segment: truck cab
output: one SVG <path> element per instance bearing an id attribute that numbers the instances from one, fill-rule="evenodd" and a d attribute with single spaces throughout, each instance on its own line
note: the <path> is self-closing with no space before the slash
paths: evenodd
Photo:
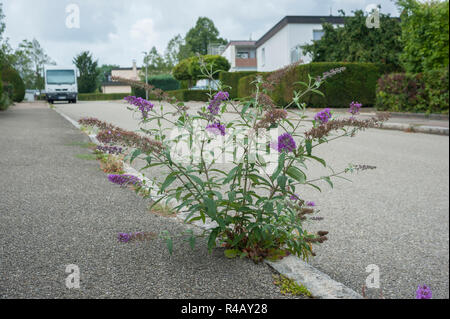
<path id="1" fill-rule="evenodd" d="M 76 103 L 78 95 L 77 80 L 77 74 L 78 72 L 75 66 L 64 67 L 58 66 L 47 66 L 44 68 L 45 94 L 46 98 L 49 103 L 53 103 L 55 101 L 67 101 L 70 103 Z"/>

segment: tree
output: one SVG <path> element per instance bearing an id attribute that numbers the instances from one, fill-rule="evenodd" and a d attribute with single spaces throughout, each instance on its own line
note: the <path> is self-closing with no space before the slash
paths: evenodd
<path id="1" fill-rule="evenodd" d="M 100 89 L 102 82 L 107 82 L 108 80 L 108 76 L 111 75 L 112 68 L 113 69 L 121 67 L 117 65 L 113 65 L 103 64 L 103 65 L 97 68 L 98 72 L 97 85 Z"/>
<path id="2" fill-rule="evenodd" d="M 405 68 L 408 72 L 417 73 L 429 70 L 445 67 L 449 65 L 449 1 L 430 1 L 422 3 L 415 0 L 400 0 L 396 2 L 402 11 L 401 16 L 401 40 L 404 46 L 404 50 L 401 55 L 401 60 Z"/>
<path id="3" fill-rule="evenodd" d="M 98 60 L 94 61 L 92 55 L 89 51 L 84 51 L 78 55 L 73 59 L 73 63 L 75 64 L 78 69 L 80 73 L 78 80 L 78 85 L 79 93 L 92 93 L 96 91 L 97 87 L 97 80 L 99 75 L 99 71 L 97 67 L 98 65 Z"/>
<path id="4" fill-rule="evenodd" d="M 213 76 L 216 80 L 219 76 L 219 71 L 228 71 L 231 67 L 227 59 L 221 56 L 215 55 L 206 55 L 201 57 L 197 56 L 194 56 L 187 59 L 181 61 L 174 67 L 173 71 L 173 75 L 177 80 L 182 81 L 188 80 L 190 87 L 196 81 L 205 77 L 201 71 L 200 58 L 203 60 L 208 71 L 212 71 L 214 74 Z"/>
<path id="5" fill-rule="evenodd" d="M 11 48 L 8 42 L 8 40 L 3 37 L 4 31 L 5 33 L 6 26 L 4 21 L 5 15 L 3 14 L 2 3 L 0 3 L 0 66 L 7 64 L 10 64 L 9 59 L 10 54 L 11 52 Z"/>
<path id="6" fill-rule="evenodd" d="M 172 68 L 176 65 L 182 60 L 186 59 L 194 55 L 191 48 L 185 41 L 180 34 L 178 34 L 168 42 L 165 54 L 165 58 L 167 65 Z"/>
<path id="7" fill-rule="evenodd" d="M 391 18 L 389 14 L 384 14 L 380 13 L 380 28 L 367 28 L 366 23 L 367 18 L 362 10 L 356 10 L 353 17 L 346 17 L 344 12 L 340 11 L 341 15 L 345 17 L 344 27 L 335 27 L 328 23 L 323 24 L 324 35 L 321 39 L 313 42 L 312 44 L 303 46 L 304 51 L 312 55 L 313 62 L 363 62 L 382 63 L 387 66 L 386 71 L 401 70 L 401 64 L 399 58 L 402 49 L 402 45 L 400 41 L 401 30 L 399 18 Z"/>
<path id="8" fill-rule="evenodd" d="M 46 54 L 44 50 L 36 39 L 31 40 L 33 41 L 24 40 L 20 43 L 18 48 L 10 58 L 11 63 L 19 73 L 24 81 L 27 88 L 34 89 L 43 89 L 44 87 L 43 69 L 45 64 L 55 64 L 50 57 Z"/>
<path id="9" fill-rule="evenodd" d="M 219 33 L 218 29 L 214 25 L 213 21 L 206 17 L 199 17 L 197 21 L 195 26 L 188 31 L 185 37 L 186 44 L 190 46 L 192 52 L 204 55 L 208 54 L 208 45 L 214 43 L 221 44 L 225 44 L 228 42 L 226 40 L 219 37 Z"/>
<path id="10" fill-rule="evenodd" d="M 144 65 L 146 65 L 150 74 L 158 74 L 169 73 L 171 68 L 172 67 L 169 67 L 164 59 L 159 53 L 156 48 L 156 47 L 153 46 L 149 52 L 146 55 L 144 59 Z"/>

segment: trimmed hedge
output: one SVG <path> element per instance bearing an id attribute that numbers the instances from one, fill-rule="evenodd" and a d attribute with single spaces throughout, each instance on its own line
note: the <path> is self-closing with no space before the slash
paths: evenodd
<path id="1" fill-rule="evenodd" d="M 306 103 L 308 107 L 322 108 L 325 107 L 347 107 L 353 101 L 357 101 L 361 103 L 365 106 L 371 106 L 375 105 L 376 95 L 376 86 L 378 78 L 384 73 L 385 67 L 381 65 L 370 63 L 326 62 L 317 62 L 297 66 L 286 73 L 270 94 L 275 103 L 281 106 L 289 104 L 293 97 L 293 90 L 305 89 L 303 85 L 293 83 L 300 81 L 307 83 L 309 74 L 313 79 L 327 71 L 344 66 L 346 70 L 326 80 L 319 89 L 325 94 L 325 98 L 315 93 L 309 93 L 303 96 L 302 101 Z M 241 78 L 239 82 L 238 95 L 240 98 L 252 95 L 254 90 L 254 85 L 249 84 L 254 80 L 256 75 Z M 266 77 L 271 73 L 259 73 Z"/>
<path id="2" fill-rule="evenodd" d="M 117 100 L 121 100 L 130 95 L 131 94 L 125 93 L 111 93 L 107 94 L 103 93 L 81 93 L 79 94 L 78 95 L 78 100 L 83 101 L 96 101 Z"/>
<path id="3" fill-rule="evenodd" d="M 449 113 L 449 68 L 438 69 L 416 74 L 406 73 L 396 73 L 384 75 L 378 80 L 377 91 L 376 106 L 377 110 L 384 111 L 401 112 L 447 114 Z"/>
<path id="4" fill-rule="evenodd" d="M 240 72 L 221 72 L 219 75 L 219 79 L 223 85 L 228 86 L 230 87 L 225 89 L 229 94 L 231 100 L 232 99 L 238 98 L 238 92 L 239 80 L 243 77 L 251 75 L 257 73 L 256 71 L 244 71 Z"/>
<path id="5" fill-rule="evenodd" d="M 174 96 L 177 100 L 186 102 L 189 101 L 199 101 L 208 102 L 209 98 L 207 94 L 211 91 L 208 90 L 176 90 L 172 91 L 167 91 L 167 92 L 170 96 Z"/>
<path id="6" fill-rule="evenodd" d="M 164 91 L 171 91 L 180 89 L 181 83 L 177 80 L 171 75 L 163 74 L 164 75 L 159 75 L 153 76 L 148 78 L 148 84 L 152 85 L 156 88 L 158 88 Z M 146 96 L 145 89 L 141 88 L 133 88 L 132 91 L 132 95 L 143 98 L 147 97 Z M 151 100 L 156 98 L 150 94 L 149 99 Z"/>
<path id="7" fill-rule="evenodd" d="M 22 79 L 19 74 L 16 70 L 9 66 L 6 65 L 2 67 L 1 71 L 2 75 L 2 79 L 3 81 L 12 85 L 12 92 L 10 92 L 9 97 L 12 101 L 17 102 L 22 102 L 24 98 L 25 94 L 25 85 Z"/>

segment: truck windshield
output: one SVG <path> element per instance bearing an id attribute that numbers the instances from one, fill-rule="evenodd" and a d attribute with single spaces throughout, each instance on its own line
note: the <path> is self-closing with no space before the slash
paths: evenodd
<path id="1" fill-rule="evenodd" d="M 47 70 L 46 74 L 46 78 L 47 84 L 73 84 L 75 83 L 75 79 L 74 70 Z"/>

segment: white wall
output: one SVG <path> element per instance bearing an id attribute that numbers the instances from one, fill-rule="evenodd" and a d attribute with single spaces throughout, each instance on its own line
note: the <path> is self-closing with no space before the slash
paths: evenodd
<path id="1" fill-rule="evenodd" d="M 284 27 L 275 35 L 257 48 L 258 67 L 258 71 L 265 72 L 276 70 L 288 65 L 291 64 L 291 50 L 299 45 L 303 45 L 312 43 L 313 37 L 313 30 L 322 30 L 322 24 L 289 24 Z M 301 58 L 305 64 L 311 62 L 311 57 L 303 54 Z M 262 52 L 263 47 L 265 49 L 266 63 L 263 65 Z"/>
<path id="2" fill-rule="evenodd" d="M 233 45 L 229 45 L 226 50 L 222 53 L 222 56 L 226 58 L 230 64 L 231 65 L 231 69 L 230 70 L 235 68 L 235 57 L 236 53 L 235 50 L 235 46 Z"/>
<path id="3" fill-rule="evenodd" d="M 289 53 L 286 49 L 289 44 L 289 39 L 288 24 L 277 33 L 273 36 L 267 41 L 257 48 L 257 55 L 258 71 L 263 72 L 272 71 L 278 69 L 283 66 L 289 64 Z M 263 49 L 265 49 L 265 61 L 264 61 L 262 53 Z"/>

